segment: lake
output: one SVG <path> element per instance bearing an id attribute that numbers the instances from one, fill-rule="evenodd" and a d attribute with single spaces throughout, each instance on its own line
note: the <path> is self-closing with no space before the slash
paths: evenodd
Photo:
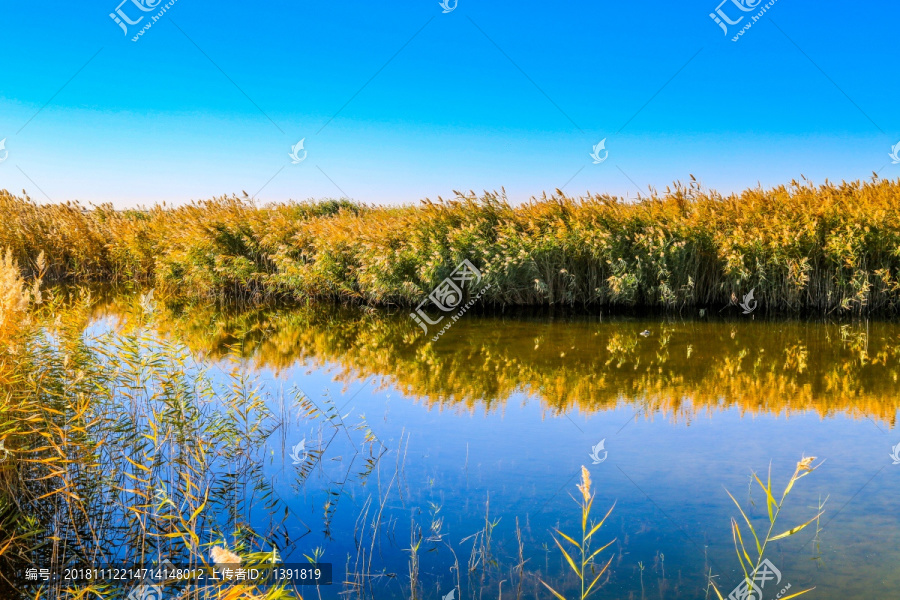
<path id="1" fill-rule="evenodd" d="M 769 526 L 765 493 L 751 477 L 755 471 L 764 483 L 770 471 L 777 499 L 803 457 L 815 457 L 815 471 L 799 479 L 787 497 L 771 536 L 812 520 L 801 532 L 767 544 L 765 556 L 776 570 L 762 580 L 761 598 L 768 600 L 816 587 L 805 598 L 833 599 L 892 597 L 900 587 L 900 463 L 900 432 L 896 431 L 900 361 L 900 325 L 874 321 L 832 322 L 708 316 L 704 318 L 525 315 L 503 317 L 468 314 L 433 343 L 406 314 L 342 308 L 282 308 L 239 311 L 157 309 L 152 335 L 183 345 L 212 378 L 224 383 L 235 369 L 247 374 L 276 424 L 249 453 L 255 466 L 241 492 L 240 514 L 222 515 L 223 523 L 245 522 L 278 550 L 286 563 L 302 563 L 310 557 L 333 564 L 335 585 L 305 588 L 304 597 L 455 598 L 552 598 L 542 580 L 569 598 L 578 596 L 580 584 L 553 539 L 574 550 L 556 530 L 580 541 L 581 466 L 589 471 L 594 497 L 591 520 L 609 516 L 593 538 L 592 549 L 612 543 L 594 559 L 594 573 L 609 561 L 596 598 L 715 598 L 707 579 L 712 575 L 725 598 L 743 580 L 732 531 L 732 517 L 738 521 L 746 548 L 755 560 L 756 548 L 734 497 L 761 536 Z M 128 298 L 98 304 L 85 334 L 98 337 L 123 325 Z"/>

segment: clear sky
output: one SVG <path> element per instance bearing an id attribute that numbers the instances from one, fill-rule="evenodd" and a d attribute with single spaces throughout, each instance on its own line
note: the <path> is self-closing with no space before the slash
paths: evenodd
<path id="1" fill-rule="evenodd" d="M 346 196 L 371 203 L 398 203 L 452 196 L 454 190 L 505 190 L 514 202 L 563 186 L 567 193 L 598 192 L 629 196 L 696 175 L 705 186 L 727 192 L 757 185 L 772 186 L 804 175 L 814 181 L 900 176 L 888 153 L 900 138 L 897 22 L 900 4 L 886 1 L 868 3 L 777 1 L 735 43 L 731 38 L 767 5 L 759 0 L 728 0 L 717 7 L 732 22 L 726 35 L 711 17 L 719 0 L 668 2 L 480 2 L 461 0 L 446 14 L 438 0 L 407 2 L 330 2 L 303 0 L 255 2 L 177 0 L 135 41 L 131 40 L 169 0 L 89 0 L 84 2 L 4 0 L 0 5 L 0 35 L 4 50 L 0 68 L 0 188 L 26 190 L 35 200 L 106 202 L 127 206 L 165 201 L 176 203 L 245 191 L 263 201 Z M 592 147 L 605 138 L 604 161 L 594 165 Z M 302 161 L 292 165 L 291 148 L 303 138 Z M 126 33 L 109 15 L 117 10 L 130 21 Z"/>

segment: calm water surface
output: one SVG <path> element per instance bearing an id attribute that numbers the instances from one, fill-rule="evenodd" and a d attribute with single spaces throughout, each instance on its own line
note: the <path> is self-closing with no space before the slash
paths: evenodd
<path id="1" fill-rule="evenodd" d="M 575 585 L 552 539 L 554 527 L 574 536 L 580 526 L 575 487 L 583 464 L 589 469 L 595 492 L 594 515 L 598 518 L 616 504 L 597 541 L 615 541 L 600 557 L 613 562 L 597 598 L 707 598 L 706 577 L 711 571 L 726 596 L 741 580 L 729 520 L 741 517 L 725 490 L 730 491 L 759 526 L 767 522 L 765 498 L 749 474 L 771 470 L 776 490 L 782 489 L 803 455 L 827 459 L 821 468 L 797 483 L 779 520 L 778 531 L 809 520 L 825 500 L 824 517 L 798 534 L 771 544 L 767 554 L 781 573 L 781 582 L 766 585 L 763 598 L 773 598 L 790 583 L 790 593 L 816 586 L 809 599 L 893 598 L 900 589 L 900 467 L 890 456 L 900 437 L 896 429 L 900 325 L 880 322 L 834 323 L 789 321 L 572 318 L 495 318 L 468 316 L 432 344 L 406 316 L 343 310 L 284 309 L 226 314 L 194 309 L 187 315 L 163 314 L 160 334 L 184 342 L 215 374 L 236 354 L 253 371 L 271 409 L 284 422 L 259 453 L 274 495 L 259 498 L 248 518 L 260 531 L 270 528 L 287 561 L 301 561 L 317 547 L 334 567 L 336 580 L 352 579 L 380 598 L 409 597 L 411 548 L 417 544 L 422 598 L 442 598 L 455 588 L 461 598 L 549 598 L 540 578 L 575 595 Z M 100 308 L 92 332 L 113 326 L 116 303 Z M 321 587 L 322 597 L 337 598 L 351 586 Z"/>

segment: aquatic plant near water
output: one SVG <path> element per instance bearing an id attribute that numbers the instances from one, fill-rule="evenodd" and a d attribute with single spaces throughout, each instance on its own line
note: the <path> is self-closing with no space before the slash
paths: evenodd
<path id="1" fill-rule="evenodd" d="M 66 307 L 51 299 L 51 306 L 16 328 L 11 339 L 20 349 L 0 355 L 0 372 L 10 373 L 0 396 L 0 437 L 9 455 L 0 467 L 0 596 L 9 598 L 20 585 L 10 578 L 24 565 L 45 565 L 56 571 L 77 561 L 108 565 L 122 551 L 137 563 L 153 567 L 165 559 L 194 568 L 207 566 L 200 538 L 221 534 L 226 526 L 237 541 L 230 552 L 219 546 L 212 556 L 253 565 L 275 555 L 270 551 L 254 551 L 269 546 L 268 540 L 241 524 L 239 514 L 247 507 L 236 486 L 244 485 L 264 494 L 268 489 L 252 458 L 252 449 L 259 447 L 277 425 L 248 377 L 236 369 L 226 386 L 214 384 L 181 345 L 157 339 L 149 328 L 153 314 L 136 314 L 126 329 L 95 338 L 85 337 L 84 328 L 89 312 L 86 301 Z M 191 599 L 293 598 L 281 585 L 263 589 L 250 583 L 225 582 L 210 585 L 191 583 L 185 592 Z M 56 598 L 119 597 L 113 583 L 53 581 L 44 585 L 39 595 Z"/>
<path id="2" fill-rule="evenodd" d="M 597 550 L 591 551 L 591 538 L 599 531 L 614 508 L 615 503 L 598 523 L 589 522 L 590 513 L 594 499 L 594 495 L 591 490 L 591 483 L 590 474 L 587 468 L 582 465 L 581 470 L 582 475 L 581 483 L 576 486 L 581 495 L 581 499 L 577 501 L 581 509 L 581 529 L 580 542 L 576 540 L 557 529 L 556 533 L 571 545 L 577 549 L 574 559 L 570 553 L 554 535 L 553 539 L 569 566 L 580 581 L 580 591 L 579 600 L 583 600 L 591 594 L 601 577 L 608 569 L 614 557 L 613 556 L 596 572 L 594 559 L 604 550 L 615 542 L 615 538 Z M 567 600 L 563 595 L 541 579 L 542 584 L 560 600 Z M 594 575 L 593 579 L 588 583 L 590 576 Z"/>
<path id="3" fill-rule="evenodd" d="M 804 457 L 797 464 L 792 476 L 778 499 L 773 494 L 771 478 L 771 465 L 765 485 L 755 472 L 751 475 L 765 494 L 769 524 L 766 530 L 758 532 L 747 515 L 738 502 L 730 492 L 726 492 L 737 507 L 752 537 L 753 542 L 748 553 L 741 527 L 736 518 L 731 519 L 735 550 L 745 577 L 739 587 L 752 591 L 758 587 L 758 574 L 766 561 L 765 554 L 770 543 L 794 535 L 820 518 L 824 511 L 819 507 L 819 512 L 811 519 L 800 525 L 792 527 L 775 535 L 777 521 L 788 495 L 798 480 L 812 473 L 822 464 L 814 465 L 816 457 Z M 785 596 L 781 596 L 781 600 L 787 600 L 809 592 L 816 588 L 811 588 Z M 720 600 L 724 600 L 715 582 L 710 577 L 710 585 Z M 755 557 L 751 557 L 750 552 L 755 552 Z"/>
<path id="4" fill-rule="evenodd" d="M 692 180 L 633 201 L 598 193 L 573 198 L 557 191 L 514 206 L 503 193 L 458 193 L 451 199 L 397 207 L 368 206 L 344 199 L 256 206 L 249 198 L 223 197 L 176 207 L 161 205 L 135 210 L 115 210 L 110 204 L 87 208 L 74 203 L 41 205 L 0 190 L 0 247 L 9 247 L 22 269 L 32 271 L 31 263 L 42 250 L 47 255 L 48 281 L 139 281 L 190 298 L 257 301 L 275 298 L 387 306 L 415 306 L 464 258 L 470 259 L 490 285 L 480 303 L 486 306 L 646 307 L 669 311 L 731 307 L 738 314 L 738 299 L 752 289 L 754 298 L 745 308 L 767 313 L 900 313 L 900 181 L 877 179 L 816 185 L 807 181 L 722 195 Z"/>

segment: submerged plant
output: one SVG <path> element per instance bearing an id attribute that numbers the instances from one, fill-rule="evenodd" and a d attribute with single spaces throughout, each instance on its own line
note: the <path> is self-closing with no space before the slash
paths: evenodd
<path id="1" fill-rule="evenodd" d="M 757 587 L 758 573 L 765 559 L 765 553 L 769 543 L 792 536 L 820 518 L 824 511 L 820 510 L 814 517 L 802 524 L 790 528 L 775 535 L 778 518 L 788 496 L 797 481 L 815 471 L 822 463 L 813 466 L 816 457 L 804 457 L 797 464 L 792 476 L 778 499 L 773 494 L 770 468 L 765 485 L 755 472 L 751 475 L 765 494 L 768 517 L 768 526 L 765 532 L 758 532 L 747 515 L 738 502 L 730 492 L 726 492 L 737 507 L 752 536 L 753 544 L 748 552 L 740 525 L 735 517 L 731 519 L 735 550 L 742 568 L 744 576 L 742 584 L 749 592 Z M 787 600 L 804 594 L 816 588 L 811 588 L 785 596 L 779 600 Z M 725 600 L 714 581 L 710 577 L 710 585 L 720 600 Z M 752 557 L 750 552 L 754 552 L 756 557 Z"/>
<path id="2" fill-rule="evenodd" d="M 576 548 L 575 559 L 554 535 L 553 539 L 569 566 L 580 581 L 580 592 L 579 599 L 583 600 L 591 594 L 601 577 L 608 569 L 612 561 L 613 556 L 597 571 L 594 558 L 615 542 L 615 538 L 597 550 L 591 551 L 591 539 L 600 529 L 615 506 L 614 504 L 599 522 L 589 521 L 590 513 L 595 496 L 591 491 L 591 483 L 590 474 L 587 468 L 582 465 L 581 470 L 582 477 L 581 482 L 577 486 L 582 498 L 576 499 L 581 509 L 581 527 L 580 542 L 556 528 L 556 533 L 570 544 Z M 562 594 L 541 579 L 542 584 L 560 600 L 567 600 Z M 593 579 L 588 583 L 590 576 L 594 575 Z"/>

